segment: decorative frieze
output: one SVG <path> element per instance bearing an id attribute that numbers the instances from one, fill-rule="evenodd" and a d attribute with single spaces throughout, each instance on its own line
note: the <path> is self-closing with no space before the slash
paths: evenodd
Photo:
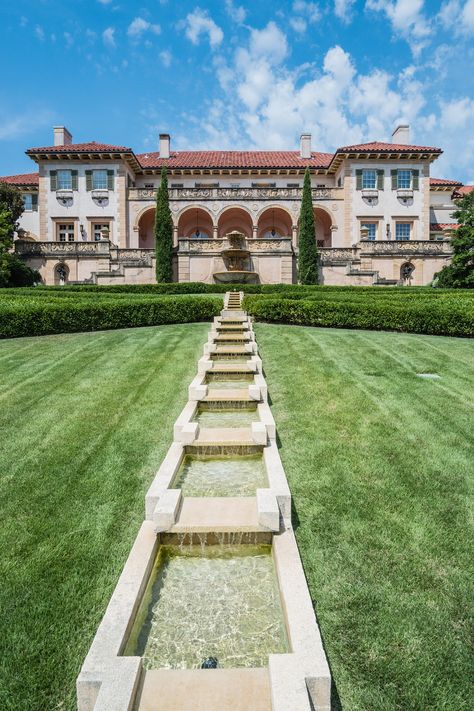
<path id="1" fill-rule="evenodd" d="M 413 255 L 428 256 L 432 255 L 441 256 L 450 256 L 452 253 L 452 248 L 449 241 L 432 241 L 422 240 L 416 241 L 412 240 L 402 241 L 381 241 L 376 240 L 372 241 L 359 241 L 359 247 L 362 254 L 378 255 L 401 256 L 405 255 L 409 256 Z"/>

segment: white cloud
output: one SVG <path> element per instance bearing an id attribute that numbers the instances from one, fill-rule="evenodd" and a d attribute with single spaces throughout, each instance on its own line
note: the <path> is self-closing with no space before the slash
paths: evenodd
<path id="1" fill-rule="evenodd" d="M 299 17 L 292 17 L 288 20 L 290 25 L 294 30 L 294 31 L 300 34 L 304 34 L 305 33 L 307 28 L 307 24 L 305 20 L 303 18 Z"/>
<path id="2" fill-rule="evenodd" d="M 103 41 L 106 46 L 110 48 L 115 48 L 116 46 L 115 35 L 115 28 L 111 27 L 109 27 L 103 31 L 102 36 Z"/>
<path id="3" fill-rule="evenodd" d="M 113 1 L 111 0 L 98 0 L 99 3 L 105 5 L 107 5 L 111 3 Z"/>
<path id="4" fill-rule="evenodd" d="M 448 2 L 444 2 L 441 8 L 437 18 L 441 23 L 445 29 L 452 30 L 457 37 L 467 36 L 468 37 L 474 34 L 474 0 L 467 0 L 463 3 L 459 0 L 448 0 Z"/>
<path id="5" fill-rule="evenodd" d="M 74 39 L 70 33 L 68 32 L 64 32 L 63 35 L 66 43 L 66 47 L 69 48 L 74 44 Z"/>
<path id="6" fill-rule="evenodd" d="M 45 33 L 42 27 L 38 25 L 35 28 L 35 34 L 37 38 L 41 41 L 44 41 L 45 39 Z"/>
<path id="7" fill-rule="evenodd" d="M 423 13 L 424 0 L 366 0 L 366 9 L 378 12 L 383 12 L 390 21 L 395 34 L 405 38 L 408 42 L 415 57 L 418 56 L 421 52 L 429 43 L 433 30 L 430 22 Z"/>
<path id="8" fill-rule="evenodd" d="M 0 140 L 12 140 L 24 135 L 30 134 L 51 124 L 54 119 L 54 115 L 52 111 L 45 109 L 30 109 L 27 113 L 13 117 L 0 114 Z"/>
<path id="9" fill-rule="evenodd" d="M 186 36 L 190 39 L 193 44 L 198 44 L 200 40 L 201 35 L 207 35 L 212 49 L 221 44 L 224 36 L 221 29 L 209 15 L 207 11 L 196 8 L 193 12 L 188 14 L 185 21 L 186 31 Z"/>
<path id="10" fill-rule="evenodd" d="M 144 19 L 140 17 L 136 17 L 129 25 L 127 31 L 128 36 L 138 40 L 144 32 L 150 32 L 156 35 L 161 34 L 161 29 L 160 25 L 151 23 Z"/>
<path id="11" fill-rule="evenodd" d="M 352 7 L 354 4 L 355 0 L 334 0 L 334 12 L 336 16 L 340 18 L 343 22 L 347 23 L 351 20 Z"/>
<path id="12" fill-rule="evenodd" d="M 317 3 L 309 2 L 302 0 L 295 0 L 293 3 L 293 12 L 297 13 L 303 16 L 311 23 L 315 23 L 319 21 L 321 17 L 321 12 L 319 7 Z"/>
<path id="13" fill-rule="evenodd" d="M 246 11 L 244 7 L 240 6 L 236 6 L 232 0 L 225 0 L 225 7 L 228 14 L 233 21 L 237 24 L 241 24 L 245 21 L 246 15 Z"/>
<path id="14" fill-rule="evenodd" d="M 164 66 L 168 68 L 171 65 L 172 61 L 172 54 L 168 50 L 164 50 L 160 52 L 159 56 L 161 61 L 163 65 Z"/>

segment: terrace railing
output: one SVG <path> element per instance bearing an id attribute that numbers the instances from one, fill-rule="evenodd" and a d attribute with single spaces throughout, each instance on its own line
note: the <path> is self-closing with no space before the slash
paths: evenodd
<path id="1" fill-rule="evenodd" d="M 238 200 L 267 200 L 271 199 L 282 200 L 302 200 L 302 188 L 274 187 L 240 187 L 236 188 L 228 187 L 184 187 L 182 188 L 169 188 L 169 195 L 171 200 L 227 200 L 231 201 Z M 312 188 L 313 201 L 343 199 L 343 188 Z M 135 201 L 155 200 L 157 190 L 153 188 L 128 188 L 128 200 Z"/>

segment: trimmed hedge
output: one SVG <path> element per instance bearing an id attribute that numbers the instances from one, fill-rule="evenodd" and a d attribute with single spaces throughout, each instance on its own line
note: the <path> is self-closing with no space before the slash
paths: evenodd
<path id="1" fill-rule="evenodd" d="M 327 327 L 408 332 L 424 334 L 470 337 L 474 337 L 474 309 L 471 303 L 458 306 L 452 302 L 446 303 L 431 302 L 395 304 L 387 302 L 381 303 L 363 303 L 284 299 L 279 298 L 269 299 L 256 296 L 246 296 L 242 307 L 259 320 L 279 323 Z"/>
<path id="2" fill-rule="evenodd" d="M 313 285 L 281 284 L 246 284 L 242 285 L 208 284 L 200 282 L 175 282 L 167 284 L 100 285 L 87 284 L 56 286 L 39 286 L 34 288 L 22 289 L 23 292 L 46 292 L 53 293 L 76 292 L 113 293 L 178 295 L 179 294 L 222 294 L 230 290 L 242 291 L 248 294 L 288 294 L 337 293 L 347 292 L 360 294 L 365 293 L 388 294 L 427 294 L 454 293 L 458 294 L 460 290 L 444 289 L 434 289 L 430 287 L 415 287 L 349 286 Z M 472 290 L 461 290 L 466 293 L 473 293 Z"/>
<path id="3" fill-rule="evenodd" d="M 8 338 L 85 331 L 91 331 L 135 327 L 152 326 L 164 324 L 208 321 L 220 313 L 221 305 L 220 301 L 210 298 L 184 296 L 179 298 L 173 297 L 119 299 L 94 299 L 74 301 L 69 299 L 55 301 L 32 299 L 7 300 L 0 304 L 0 338 Z"/>

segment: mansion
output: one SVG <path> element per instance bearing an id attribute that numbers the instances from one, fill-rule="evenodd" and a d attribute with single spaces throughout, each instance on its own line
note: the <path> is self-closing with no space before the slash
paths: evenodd
<path id="1" fill-rule="evenodd" d="M 0 178 L 22 190 L 25 205 L 14 249 L 29 266 L 39 271 L 45 284 L 80 283 L 114 284 L 154 282 L 154 227 L 156 194 L 162 168 L 167 166 L 174 239 L 174 273 L 176 281 L 288 283 L 296 282 L 298 246 L 298 223 L 305 169 L 311 172 L 315 232 L 320 258 L 320 283 L 342 285 L 400 284 L 425 285 L 451 259 L 450 237 L 455 226 L 452 216 L 454 198 L 465 190 L 459 182 L 432 177 L 431 165 L 442 152 L 440 148 L 410 145 L 409 126 L 397 127 L 390 143 L 375 142 L 338 148 L 334 153 L 313 152 L 310 135 L 301 135 L 300 151 L 172 151 L 169 134 L 159 136 L 159 151 L 137 155 L 131 148 L 94 142 L 74 143 L 66 127 L 54 127 L 54 145 L 27 149 L 26 154 L 37 164 L 37 172 Z"/>

